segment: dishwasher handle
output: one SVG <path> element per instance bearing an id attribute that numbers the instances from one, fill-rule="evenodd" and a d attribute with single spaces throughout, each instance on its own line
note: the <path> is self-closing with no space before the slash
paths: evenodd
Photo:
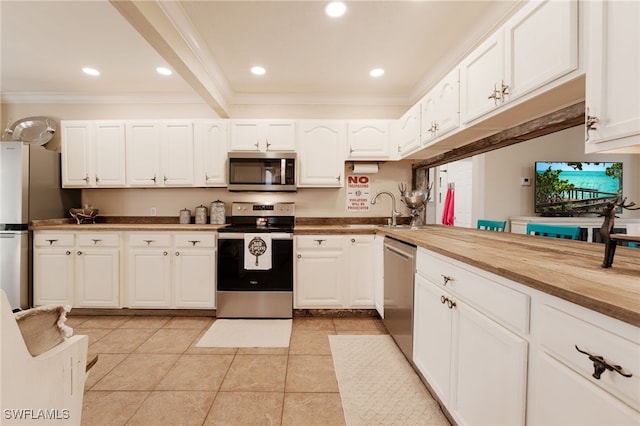
<path id="1" fill-rule="evenodd" d="M 408 253 L 399 249 L 389 245 L 384 245 L 385 250 L 390 251 L 402 257 L 407 260 L 410 260 L 414 258 L 414 256 L 412 253 Z"/>

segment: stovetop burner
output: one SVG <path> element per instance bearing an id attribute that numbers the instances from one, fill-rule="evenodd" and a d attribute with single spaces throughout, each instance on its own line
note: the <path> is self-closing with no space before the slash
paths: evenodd
<path id="1" fill-rule="evenodd" d="M 281 232 L 292 233 L 295 222 L 295 208 L 294 203 L 233 203 L 232 208 L 231 224 L 225 227 L 218 229 L 218 232 L 227 233 L 227 232 L 242 233 Z"/>

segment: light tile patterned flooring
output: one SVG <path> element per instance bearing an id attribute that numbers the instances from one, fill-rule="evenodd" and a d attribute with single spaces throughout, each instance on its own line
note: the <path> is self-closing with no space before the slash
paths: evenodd
<path id="1" fill-rule="evenodd" d="M 195 348 L 196 344 L 215 319 L 206 317 L 79 316 L 70 315 L 66 323 L 74 328 L 74 334 L 89 335 L 89 351 L 99 354 L 98 363 L 91 369 L 86 383 L 82 419 L 84 425 L 344 425 L 342 406 L 335 374 L 328 336 L 334 334 L 387 334 L 380 320 L 369 318 L 294 318 L 289 348 Z"/>

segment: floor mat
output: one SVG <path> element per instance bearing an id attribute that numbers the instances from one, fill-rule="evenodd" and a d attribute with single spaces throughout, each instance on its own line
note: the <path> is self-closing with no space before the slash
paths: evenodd
<path id="1" fill-rule="evenodd" d="M 196 345 L 196 347 L 267 347 L 275 348 L 280 347 L 288 347 L 290 339 L 292 323 L 292 319 L 217 319 Z"/>
<path id="2" fill-rule="evenodd" d="M 449 425 L 448 421 L 440 409 L 438 404 L 430 395 L 391 337 L 387 335 L 331 335 L 329 339 L 346 422 L 348 426 L 366 425 Z"/>

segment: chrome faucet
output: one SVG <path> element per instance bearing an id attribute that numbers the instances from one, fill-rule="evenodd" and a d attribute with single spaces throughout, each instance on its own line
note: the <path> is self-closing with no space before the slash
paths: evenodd
<path id="1" fill-rule="evenodd" d="M 385 194 L 390 196 L 392 201 L 391 224 L 391 226 L 397 226 L 397 216 L 399 216 L 402 214 L 400 212 L 396 210 L 396 201 L 395 196 L 391 193 L 387 191 L 379 191 L 379 192 L 375 194 L 371 201 L 371 205 L 375 205 L 377 200 L 380 195 Z"/>

